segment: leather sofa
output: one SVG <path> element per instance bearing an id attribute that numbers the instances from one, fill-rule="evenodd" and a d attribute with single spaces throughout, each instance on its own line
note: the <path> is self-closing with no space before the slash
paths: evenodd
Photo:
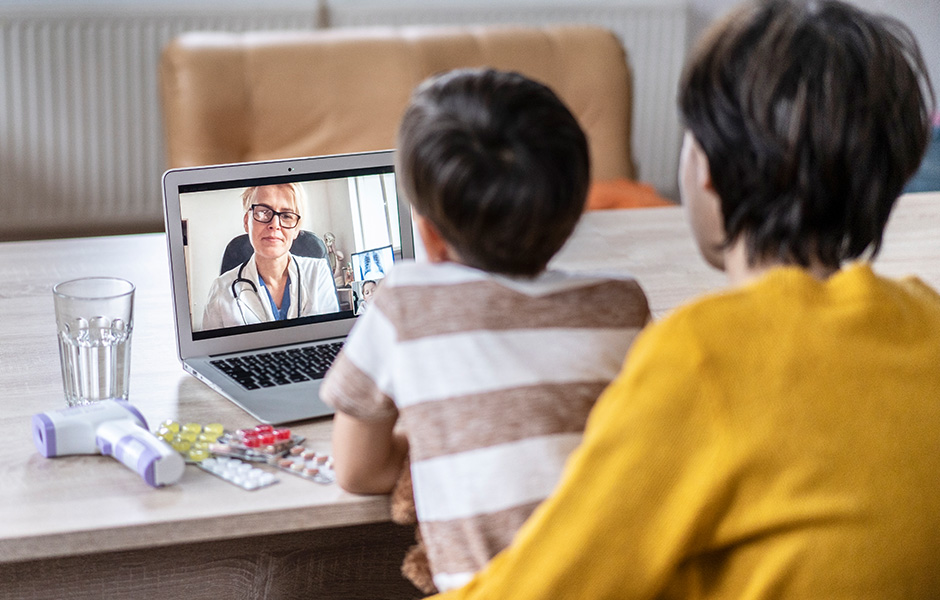
<path id="1" fill-rule="evenodd" d="M 623 46 L 610 31 L 590 26 L 504 27 L 431 27 L 336 29 L 299 32 L 187 32 L 171 42 L 162 55 L 160 75 L 168 166 L 173 167 L 394 148 L 397 125 L 414 87 L 431 74 L 459 67 L 487 66 L 520 72 L 552 87 L 576 115 L 589 138 L 595 180 L 631 179 L 634 172 L 630 144 L 631 78 Z"/>

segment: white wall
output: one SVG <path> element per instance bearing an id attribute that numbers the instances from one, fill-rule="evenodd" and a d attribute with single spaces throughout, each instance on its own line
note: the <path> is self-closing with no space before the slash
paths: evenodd
<path id="1" fill-rule="evenodd" d="M 940 0 L 848 0 L 867 10 L 887 13 L 906 23 L 914 32 L 920 43 L 927 60 L 935 90 L 940 91 Z M 692 16 L 691 38 L 695 39 L 709 21 L 735 5 L 739 0 L 586 0 L 592 6 L 654 5 L 689 6 Z M 200 0 L 198 6 L 215 5 L 233 7 L 255 7 L 259 10 L 278 8 L 297 7 L 315 12 L 323 10 L 328 7 L 366 7 L 370 5 L 387 6 L 389 0 Z M 432 6 L 461 5 L 500 6 L 569 6 L 579 0 L 407 0 L 410 5 L 425 3 Z M 123 5 L 154 5 L 153 0 L 81 0 L 81 4 L 91 7 L 102 7 L 118 9 Z M 47 5 L 53 8 L 61 6 L 62 0 L 0 0 L 0 7 L 29 7 L 33 9 Z M 159 5 L 183 10 L 194 7 L 191 0 L 159 0 Z"/>
<path id="2" fill-rule="evenodd" d="M 940 0 L 847 0 L 866 10 L 885 13 L 899 19 L 911 28 L 918 40 L 926 59 L 935 90 L 940 94 Z M 586 0 L 592 5 L 600 6 L 623 5 L 688 5 L 692 15 L 691 39 L 695 39 L 710 21 L 737 4 L 739 0 Z M 562 6 L 572 4 L 572 0 L 409 0 L 409 5 L 424 2 L 435 5 L 465 5 L 469 4 L 503 6 L 509 5 L 528 6 Z M 388 0 L 325 0 L 327 4 L 337 6 L 353 6 L 386 5 Z"/>
<path id="3" fill-rule="evenodd" d="M 712 20 L 739 0 L 397 0 L 71 0 L 0 0 L 0 33 L 9 34 L 0 41 L 0 158 L 0 188 L 21 202 L 0 202 L 5 210 L 0 235 L 14 233 L 19 236 L 73 234 L 119 231 L 159 230 L 162 220 L 159 180 L 164 158 L 155 69 L 161 45 L 181 28 L 259 28 L 259 18 L 266 28 L 313 28 L 334 18 L 345 8 L 376 15 L 384 25 L 389 10 L 401 14 L 409 6 L 411 18 L 453 8 L 456 15 L 468 14 L 457 9 L 471 7 L 496 20 L 510 11 L 515 20 L 574 19 L 564 7 L 577 7 L 580 15 L 594 15 L 607 26 L 627 32 L 627 23 L 611 23 L 610 15 L 625 7 L 656 8 L 681 16 L 681 28 L 646 27 L 648 37 L 621 34 L 641 47 L 631 49 L 636 89 L 656 90 L 655 99 L 634 94 L 633 151 L 640 179 L 654 184 L 662 194 L 677 198 L 675 173 L 681 135 L 673 100 L 676 75 L 689 43 Z M 851 0 L 864 8 L 893 14 L 911 27 L 922 46 L 936 90 L 940 91 L 940 0 Z M 100 30 L 90 25 L 96 15 L 110 17 Z M 164 11 L 174 20 L 169 25 L 153 17 Z M 12 16 L 27 26 L 14 31 Z M 141 76 L 121 77 L 117 71 L 130 71 Z M 147 16 L 136 27 L 132 15 Z M 637 59 L 645 48 L 653 58 Z"/>

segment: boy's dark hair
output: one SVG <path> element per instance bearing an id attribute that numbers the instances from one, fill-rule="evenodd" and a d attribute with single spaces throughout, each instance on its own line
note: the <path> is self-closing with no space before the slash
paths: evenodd
<path id="1" fill-rule="evenodd" d="M 397 162 L 401 189 L 419 214 L 430 221 L 466 265 L 495 273 L 530 276 L 540 273 L 568 238 L 584 209 L 590 175 L 587 139 L 573 115 L 550 89 L 517 73 L 487 69 L 456 70 L 429 79 L 417 88 L 400 124 Z"/>
<path id="2" fill-rule="evenodd" d="M 869 248 L 873 257 L 880 248 L 884 228 L 896 198 L 920 164 L 926 147 L 934 98 L 922 57 L 911 31 L 895 19 L 871 15 L 840 1 L 772 0 L 753 2 L 740 7 L 709 31 L 696 49 L 681 79 L 678 102 L 682 118 L 709 160 L 712 184 L 720 200 L 728 243 L 744 235 L 749 260 L 777 259 L 806 266 L 814 259 L 835 268 L 845 260 L 859 257 Z"/>

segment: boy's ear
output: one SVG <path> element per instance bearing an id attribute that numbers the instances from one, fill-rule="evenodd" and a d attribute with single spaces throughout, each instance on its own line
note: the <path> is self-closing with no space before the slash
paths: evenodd
<path id="1" fill-rule="evenodd" d="M 427 255 L 428 261 L 434 263 L 446 262 L 452 260 L 452 253 L 447 243 L 440 234 L 438 230 L 430 221 L 415 212 L 413 216 L 414 221 Z"/>
<path id="2" fill-rule="evenodd" d="M 693 144 L 692 152 L 695 157 L 693 161 L 693 165 L 695 172 L 695 177 L 697 185 L 701 189 L 714 193 L 714 189 L 710 172 L 710 161 L 694 136 L 690 136 Z"/>
<path id="3" fill-rule="evenodd" d="M 726 232 L 725 232 L 720 199 L 713 187 L 708 157 L 691 132 L 686 132 L 680 159 L 680 190 L 695 240 L 703 257 L 713 267 L 724 270 Z"/>

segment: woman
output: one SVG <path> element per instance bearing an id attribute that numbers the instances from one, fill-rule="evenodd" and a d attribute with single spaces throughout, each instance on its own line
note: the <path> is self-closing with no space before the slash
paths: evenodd
<path id="1" fill-rule="evenodd" d="M 247 261 L 219 276 L 212 285 L 203 318 L 203 330 L 259 323 L 338 311 L 339 307 L 329 264 L 326 259 L 290 255 L 290 247 L 300 231 L 300 209 L 304 192 L 298 183 L 250 187 L 242 195 L 244 211 L 243 224 L 255 252 Z"/>

